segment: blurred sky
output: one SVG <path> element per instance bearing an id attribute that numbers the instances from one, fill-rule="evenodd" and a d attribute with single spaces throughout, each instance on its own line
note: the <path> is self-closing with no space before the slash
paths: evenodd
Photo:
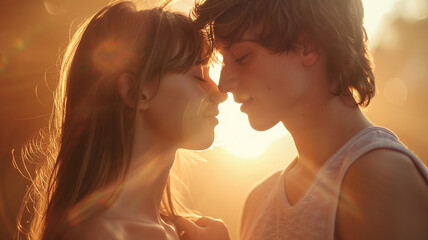
<path id="1" fill-rule="evenodd" d="M 29 183 L 13 168 L 11 160 L 11 149 L 18 151 L 40 128 L 47 127 L 52 100 L 52 92 L 58 79 L 57 60 L 67 44 L 70 34 L 83 19 L 106 4 L 108 0 L 1 0 L 0 5 L 0 179 L 0 239 L 11 239 L 15 218 L 25 187 Z M 370 50 L 376 66 L 375 73 L 377 85 L 377 94 L 370 107 L 364 110 L 368 117 L 376 124 L 389 128 L 398 134 L 403 142 L 418 155 L 427 165 L 428 159 L 428 101 L 426 93 L 428 89 L 428 0 L 364 0 L 365 8 L 365 23 L 370 41 Z M 220 123 L 216 130 L 217 137 L 216 144 L 208 151 L 196 152 L 207 160 L 190 163 L 182 163 L 186 176 L 189 192 L 186 199 L 190 205 L 204 214 L 223 219 L 228 225 L 233 239 L 237 239 L 237 232 L 241 211 L 246 195 L 254 185 L 264 177 L 287 166 L 296 155 L 296 150 L 290 136 L 281 125 L 267 132 L 256 132 L 250 128 L 245 115 L 239 112 L 239 107 L 230 96 L 228 101 L 221 105 Z M 187 11 L 193 4 L 192 0 L 181 0 L 175 2 L 172 7 Z M 155 2 L 149 1 L 139 1 L 148 6 Z"/>

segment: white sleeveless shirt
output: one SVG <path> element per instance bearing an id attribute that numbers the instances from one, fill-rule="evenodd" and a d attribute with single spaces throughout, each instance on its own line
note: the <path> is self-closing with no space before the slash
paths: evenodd
<path id="1" fill-rule="evenodd" d="M 251 212 L 244 213 L 246 216 L 242 224 L 241 240 L 274 240 L 287 239 L 318 240 L 333 240 L 336 212 L 341 184 L 346 173 L 350 167 L 358 158 L 372 150 L 381 148 L 394 150 L 403 153 L 411 159 L 422 175 L 428 183 L 428 173 L 426 168 L 419 159 L 400 142 L 394 133 L 384 128 L 374 126 L 362 130 L 355 135 L 333 155 L 327 160 L 317 174 L 305 193 L 294 205 L 290 205 L 285 192 L 284 177 L 290 166 L 283 171 L 276 172 L 256 187 L 250 194 L 248 201 L 254 196 L 258 196 L 258 199 L 252 199 L 254 204 Z"/>

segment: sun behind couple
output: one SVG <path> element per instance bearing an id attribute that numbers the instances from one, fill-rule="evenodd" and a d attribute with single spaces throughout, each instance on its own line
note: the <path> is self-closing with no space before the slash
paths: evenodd
<path id="1" fill-rule="evenodd" d="M 34 217 L 29 233 L 30 239 L 157 239 L 219 240 L 229 239 L 227 228 L 221 221 L 207 217 L 183 218 L 174 206 L 174 196 L 170 193 L 169 172 L 178 148 L 201 149 L 209 147 L 213 140 L 219 103 L 226 99 L 225 92 L 231 92 L 254 129 L 264 131 L 281 122 L 292 135 L 298 154 L 290 165 L 268 177 L 249 194 L 244 209 L 241 230 L 241 239 L 427 239 L 428 235 L 424 223 L 428 222 L 428 171 L 418 158 L 400 142 L 395 134 L 384 128 L 376 126 L 365 117 L 360 108 L 368 105 L 376 92 L 371 59 L 367 52 L 367 37 L 363 24 L 363 8 L 361 0 L 206 0 L 194 8 L 195 22 L 184 16 L 157 8 L 138 11 L 132 3 L 124 2 L 107 6 L 82 26 L 71 43 L 64 58 L 46 149 L 46 161 L 39 170 L 28 197 L 36 200 Z M 210 78 L 205 66 L 215 48 L 223 55 L 224 60 L 218 88 Z"/>

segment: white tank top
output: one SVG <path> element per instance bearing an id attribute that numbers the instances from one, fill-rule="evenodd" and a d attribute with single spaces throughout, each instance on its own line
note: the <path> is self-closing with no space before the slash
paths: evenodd
<path id="1" fill-rule="evenodd" d="M 284 177 L 290 166 L 283 171 L 277 172 L 265 180 L 251 192 L 249 199 L 253 193 L 258 196 L 263 196 L 256 200 L 256 205 L 251 212 L 247 213 L 242 226 L 241 240 L 272 240 L 287 239 L 318 240 L 333 240 L 336 212 L 341 184 L 348 169 L 358 158 L 372 150 L 381 148 L 390 149 L 401 152 L 410 157 L 428 183 L 428 173 L 426 168 L 419 159 L 400 142 L 394 133 L 384 128 L 378 127 L 369 127 L 362 130 L 355 135 L 333 155 L 327 160 L 317 174 L 305 193 L 294 205 L 290 205 L 284 190 Z"/>

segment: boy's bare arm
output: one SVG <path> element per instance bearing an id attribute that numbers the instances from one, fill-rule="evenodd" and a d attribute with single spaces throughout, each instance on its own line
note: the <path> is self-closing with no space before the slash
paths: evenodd
<path id="1" fill-rule="evenodd" d="M 336 235 L 344 239 L 428 239 L 428 186 L 416 167 L 408 157 L 392 150 L 380 149 L 371 152 L 363 156 L 350 168 L 343 181 L 342 189 L 338 207 L 336 222 Z"/>

